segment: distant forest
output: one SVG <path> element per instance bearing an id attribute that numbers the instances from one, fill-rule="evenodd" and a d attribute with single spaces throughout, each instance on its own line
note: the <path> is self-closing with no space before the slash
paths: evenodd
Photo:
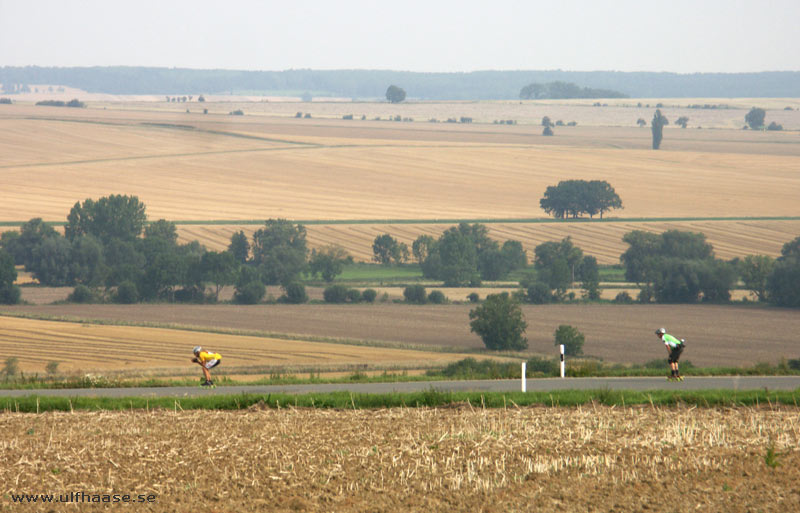
<path id="1" fill-rule="evenodd" d="M 123 67 L 29 67 L 0 67 L 0 81 L 6 94 L 19 90 L 21 85 L 36 84 L 61 85 L 98 93 L 119 94 L 242 94 L 283 96 L 340 97 L 369 100 L 384 99 L 387 87 L 394 84 L 405 89 L 410 100 L 502 100 L 519 99 L 522 88 L 534 83 L 569 82 L 583 88 L 611 90 L 635 98 L 728 97 L 796 97 L 800 92 L 800 72 L 716 73 L 679 74 L 663 72 L 561 71 L 480 71 L 464 73 L 431 73 L 371 70 L 301 70 L 267 71 L 203 70 L 171 68 Z"/>

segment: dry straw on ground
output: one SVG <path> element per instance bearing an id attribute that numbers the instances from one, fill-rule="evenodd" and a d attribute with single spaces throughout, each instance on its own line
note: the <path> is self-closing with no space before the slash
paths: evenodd
<path id="1" fill-rule="evenodd" d="M 454 408 L 347 411 L 293 409 L 238 412 L 184 412 L 176 411 L 15 414 L 0 415 L 0 446 L 6 464 L 0 467 L 0 494 L 84 491 L 92 493 L 155 493 L 158 502 L 144 511 L 254 511 L 539 511 L 545 509 L 568 511 L 795 511 L 799 505 L 800 420 L 796 409 L 611 408 L 590 406 L 574 409 L 535 408 L 486 410 L 466 405 Z"/>

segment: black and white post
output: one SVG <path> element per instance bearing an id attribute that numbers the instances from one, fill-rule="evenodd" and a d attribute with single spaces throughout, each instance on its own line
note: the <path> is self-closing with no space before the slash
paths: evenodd
<path id="1" fill-rule="evenodd" d="M 565 362 L 564 357 L 565 351 L 565 347 L 562 343 L 560 346 L 560 377 L 563 378 L 565 377 Z"/>

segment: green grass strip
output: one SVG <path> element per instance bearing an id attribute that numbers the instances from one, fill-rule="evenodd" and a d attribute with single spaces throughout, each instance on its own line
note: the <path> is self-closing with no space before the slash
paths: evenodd
<path id="1" fill-rule="evenodd" d="M 590 404 L 600 404 L 608 406 L 625 406 L 646 405 L 664 407 L 686 406 L 715 407 L 796 406 L 800 389 L 793 391 L 765 391 L 761 390 L 743 391 L 718 390 L 698 391 L 676 391 L 658 390 L 650 391 L 574 390 L 524 393 L 520 392 L 443 392 L 431 389 L 423 392 L 396 394 L 357 394 L 345 392 L 304 394 L 260 394 L 216 395 L 182 398 L 155 398 L 133 397 L 116 398 L 100 397 L 52 397 L 31 395 L 19 398 L 0 398 L 0 407 L 4 413 L 39 413 L 53 411 L 116 411 L 162 409 L 175 410 L 241 410 L 253 407 L 278 409 L 295 407 L 329 409 L 368 409 L 465 406 L 475 408 L 512 408 L 529 406 L 572 407 Z"/>

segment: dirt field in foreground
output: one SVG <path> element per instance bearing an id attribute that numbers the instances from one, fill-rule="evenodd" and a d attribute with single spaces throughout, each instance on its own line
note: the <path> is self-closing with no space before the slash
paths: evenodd
<path id="1" fill-rule="evenodd" d="M 572 324 L 585 335 L 584 353 L 615 363 L 641 363 L 666 356 L 665 349 L 652 332 L 663 325 L 669 332 L 688 340 L 683 359 L 702 366 L 749 366 L 759 362 L 777 363 L 782 358 L 800 358 L 795 334 L 800 332 L 800 316 L 792 309 L 702 305 L 524 305 L 523 310 L 528 326 L 526 333 L 531 353 L 556 356 L 553 333 L 560 324 Z M 393 342 L 408 345 L 430 345 L 477 349 L 485 347 L 479 337 L 469 330 L 469 305 L 430 305 L 422 306 L 399 304 L 350 305 L 130 305 L 64 305 L 4 306 L 0 311 L 126 322 L 167 323 L 177 325 L 286 334 Z M 138 337 L 144 341 L 148 335 L 143 333 Z"/>
<path id="2" fill-rule="evenodd" d="M 531 408 L 487 411 L 464 406 L 444 409 L 401 409 L 366 411 L 271 410 L 238 412 L 184 412 L 180 411 L 7 414 L 0 416 L 0 443 L 6 463 L 0 467 L 0 511 L 16 511 L 10 494 L 32 493 L 139 494 L 155 494 L 152 504 L 136 504 L 135 511 L 208 512 L 254 512 L 258 511 L 417 512 L 611 511 L 706 512 L 797 511 L 800 507 L 800 450 L 800 424 L 797 409 L 675 409 L 586 407 L 577 409 Z M 57 507 L 26 504 L 24 511 L 60 511 Z M 86 510 L 86 504 L 69 510 Z"/>

